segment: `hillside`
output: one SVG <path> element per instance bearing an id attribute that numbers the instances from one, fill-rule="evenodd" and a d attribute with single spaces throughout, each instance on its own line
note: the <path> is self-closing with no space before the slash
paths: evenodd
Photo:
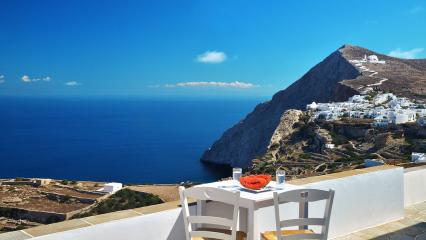
<path id="1" fill-rule="evenodd" d="M 248 173 L 263 173 L 274 174 L 277 168 L 284 169 L 289 177 L 303 177 L 326 174 L 352 169 L 363 168 L 365 159 L 373 159 L 388 164 L 403 166 L 409 166 L 413 165 L 410 160 L 412 152 L 426 152 L 426 127 L 413 123 L 390 125 L 386 127 L 372 125 L 372 119 L 365 119 L 345 118 L 333 121 L 313 120 L 310 111 L 299 112 L 298 117 L 284 123 L 291 131 L 282 136 L 280 140 L 272 143 L 268 148 L 265 154 L 254 159 Z M 283 114 L 284 118 L 288 118 L 294 110 L 288 110 Z"/>
<path id="2" fill-rule="evenodd" d="M 280 133 L 277 129 L 286 110 L 291 109 L 305 109 L 307 103 L 315 102 L 322 102 L 343 101 L 356 94 L 366 93 L 370 91 L 390 91 L 399 96 L 403 96 L 423 101 L 426 96 L 426 60 L 407 60 L 394 58 L 379 54 L 364 48 L 348 45 L 344 45 L 311 69 L 301 78 L 285 89 L 276 93 L 270 101 L 260 104 L 240 122 L 229 129 L 202 155 L 201 161 L 220 164 L 224 164 L 232 166 L 249 167 L 255 158 L 266 154 L 273 138 L 280 138 Z M 358 61 L 369 55 L 377 55 L 380 60 L 384 60 L 387 64 L 359 63 Z"/>

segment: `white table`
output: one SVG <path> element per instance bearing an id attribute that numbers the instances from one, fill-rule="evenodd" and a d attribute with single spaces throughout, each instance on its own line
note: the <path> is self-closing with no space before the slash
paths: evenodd
<path id="1" fill-rule="evenodd" d="M 240 207 L 247 209 L 247 229 L 247 240 L 256 240 L 260 239 L 260 233 L 258 228 L 257 215 L 257 210 L 261 208 L 266 207 L 273 206 L 273 191 L 282 192 L 289 191 L 302 188 L 298 186 L 285 183 L 283 188 L 279 190 L 275 189 L 271 191 L 256 193 L 251 192 L 243 190 L 240 190 L 240 188 L 235 186 L 235 182 L 231 180 L 223 181 L 204 184 L 197 186 L 204 187 L 214 187 L 223 189 L 231 191 L 240 191 Z M 197 211 L 201 211 L 205 207 L 205 203 L 201 201 L 197 201 Z M 267 185 L 274 188 L 276 184 L 276 181 L 272 181 Z M 271 226 L 271 230 L 275 228 L 275 226 Z"/>

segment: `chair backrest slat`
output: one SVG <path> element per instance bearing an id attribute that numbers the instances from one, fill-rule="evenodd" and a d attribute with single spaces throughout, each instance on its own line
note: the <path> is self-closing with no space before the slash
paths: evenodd
<path id="1" fill-rule="evenodd" d="M 334 194 L 334 190 L 327 191 L 315 189 L 300 189 L 281 193 L 274 192 L 274 203 L 276 224 L 277 236 L 277 240 L 288 240 L 311 239 L 327 240 L 328 235 L 328 230 Z M 308 206 L 309 202 L 321 201 L 322 200 L 326 201 L 323 218 L 308 218 L 308 208 L 300 210 L 299 218 L 295 219 L 281 220 L 280 215 L 279 207 L 281 203 L 285 203 L 298 202 L 300 207 Z M 305 229 L 311 225 L 321 226 L 322 230 L 320 234 L 316 233 L 311 234 L 303 232 L 304 233 L 285 236 L 281 236 L 281 229 L 285 227 L 299 226 L 299 229 Z"/>
<path id="2" fill-rule="evenodd" d="M 226 240 L 236 240 L 236 232 L 238 220 L 240 192 L 231 192 L 226 190 L 206 187 L 194 187 L 186 189 L 180 186 L 179 190 L 182 206 L 186 236 L 186 240 L 190 240 L 194 237 L 202 237 Z M 198 200 L 205 201 L 207 200 L 225 203 L 233 206 L 233 213 L 231 219 L 213 216 L 201 216 L 200 212 L 196 213 L 200 216 L 190 216 L 187 197 Z M 208 228 L 196 230 L 192 230 L 192 224 L 201 224 L 218 225 L 232 231 L 230 235 L 222 232 L 212 231 Z"/>
<path id="3" fill-rule="evenodd" d="M 289 202 L 313 202 L 322 200 L 326 200 L 328 199 L 330 195 L 329 191 L 326 191 L 314 189 L 302 189 L 300 190 L 296 190 L 287 192 L 283 192 L 285 193 L 279 195 L 279 201 L 280 203 Z"/>
<path id="4" fill-rule="evenodd" d="M 320 226 L 324 225 L 325 221 L 325 219 L 323 218 L 301 218 L 297 219 L 294 219 L 284 220 L 280 222 L 280 226 L 281 228 L 288 227 L 296 226 L 313 225 Z"/>
<path id="5" fill-rule="evenodd" d="M 224 226 L 231 228 L 233 227 L 233 221 L 229 219 L 225 218 L 209 216 L 189 216 L 188 219 L 189 223 L 194 224 L 196 223 L 207 224 L 217 225 Z"/>

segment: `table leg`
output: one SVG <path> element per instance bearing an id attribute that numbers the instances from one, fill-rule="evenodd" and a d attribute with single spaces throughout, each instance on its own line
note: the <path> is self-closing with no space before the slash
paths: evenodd
<path id="1" fill-rule="evenodd" d="M 248 220 L 247 225 L 248 223 L 247 236 L 247 240 L 259 240 L 260 236 L 260 234 L 258 230 L 257 213 L 255 206 L 252 206 L 248 208 L 248 213 L 247 211 L 248 216 Z"/>

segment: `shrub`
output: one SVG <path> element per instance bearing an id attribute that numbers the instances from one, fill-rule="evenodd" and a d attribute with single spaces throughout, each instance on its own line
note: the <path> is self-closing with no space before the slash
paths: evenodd
<path id="1" fill-rule="evenodd" d="M 311 156 L 311 154 L 309 153 L 303 153 L 299 155 L 300 158 L 305 159 L 309 159 Z"/>
<path id="2" fill-rule="evenodd" d="M 129 209 L 142 207 L 151 205 L 163 203 L 163 201 L 156 195 L 148 193 L 138 192 L 128 189 L 122 189 L 111 196 L 107 199 L 101 202 L 89 212 L 80 214 L 75 216 L 75 218 L 84 217 L 101 214 L 117 211 Z"/>
<path id="3" fill-rule="evenodd" d="M 336 145 L 340 145 L 345 144 L 349 141 L 348 140 L 345 136 L 341 135 L 338 134 L 334 132 L 330 132 L 330 134 L 332 138 L 332 143 Z"/>
<path id="4" fill-rule="evenodd" d="M 71 200 L 71 196 L 67 195 L 63 196 L 63 197 L 62 201 L 65 202 L 69 202 Z"/>
<path id="5" fill-rule="evenodd" d="M 270 148 L 271 150 L 275 150 L 279 148 L 280 146 L 280 144 L 279 143 L 275 143 L 271 145 Z"/>

